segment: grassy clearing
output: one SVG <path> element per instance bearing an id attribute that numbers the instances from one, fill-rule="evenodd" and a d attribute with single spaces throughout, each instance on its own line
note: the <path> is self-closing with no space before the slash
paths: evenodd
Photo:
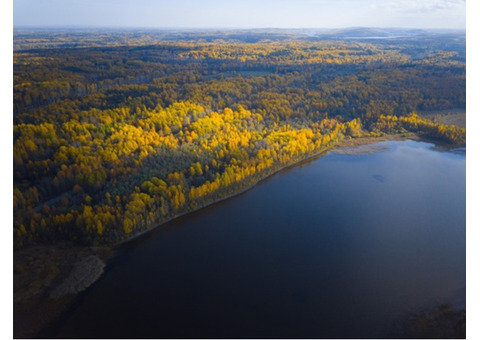
<path id="1" fill-rule="evenodd" d="M 450 125 L 454 125 L 461 128 L 466 128 L 466 110 L 441 110 L 443 111 L 421 112 L 421 115 L 425 118 L 432 120 L 434 123 L 439 124 Z"/>

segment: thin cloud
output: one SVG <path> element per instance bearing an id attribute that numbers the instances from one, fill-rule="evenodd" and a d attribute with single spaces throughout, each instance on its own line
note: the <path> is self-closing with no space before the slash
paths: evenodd
<path id="1" fill-rule="evenodd" d="M 465 26 L 466 1 L 462 0 L 292 0 L 233 0 L 229 1 L 215 0 L 90 0 L 14 0 L 13 20 L 14 26 L 27 25 L 47 26 L 52 25 L 132 26 L 151 27 L 313 27 L 346 27 L 357 26 L 441 28 L 461 28 Z"/>
<path id="2" fill-rule="evenodd" d="M 440 11 L 447 10 L 456 10 L 465 9 L 466 1 L 464 0 L 425 0 L 421 1 L 411 0 L 398 0 L 394 1 L 383 1 L 378 3 L 372 4 L 372 9 L 377 9 L 395 11 L 402 11 L 409 12 L 413 11 L 430 12 Z"/>

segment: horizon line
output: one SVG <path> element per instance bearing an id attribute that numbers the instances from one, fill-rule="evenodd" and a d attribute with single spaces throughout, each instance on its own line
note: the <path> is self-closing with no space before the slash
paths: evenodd
<path id="1" fill-rule="evenodd" d="M 354 29 L 363 29 L 408 30 L 420 30 L 427 31 L 431 30 L 456 31 L 466 31 L 466 28 L 451 28 L 433 27 L 429 28 L 415 27 L 389 26 L 352 26 L 330 27 L 259 27 L 216 27 L 212 26 L 208 27 L 182 26 L 168 26 L 164 27 L 146 26 L 117 26 L 109 25 L 111 26 L 91 25 L 13 25 L 13 29 L 62 29 L 113 29 L 118 30 L 122 29 L 129 30 L 195 30 L 222 30 L 226 31 L 231 30 L 308 30 L 331 30 Z"/>

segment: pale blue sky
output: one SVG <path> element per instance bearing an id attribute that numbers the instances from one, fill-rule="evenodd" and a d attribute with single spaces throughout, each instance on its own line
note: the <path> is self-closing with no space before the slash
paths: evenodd
<path id="1" fill-rule="evenodd" d="M 465 15 L 466 9 L 465 0 L 240 0 L 96 0 L 13 0 L 13 26 L 90 26 L 123 27 L 198 28 L 263 28 L 267 27 L 284 28 L 329 28 L 358 26 L 379 27 L 448 28 L 465 29 Z"/>

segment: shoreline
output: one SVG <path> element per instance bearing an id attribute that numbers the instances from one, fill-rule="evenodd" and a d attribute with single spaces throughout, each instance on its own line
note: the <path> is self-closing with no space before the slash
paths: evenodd
<path id="1" fill-rule="evenodd" d="M 183 212 L 176 215 L 161 222 L 153 224 L 153 225 L 127 239 L 118 242 L 108 246 L 114 249 L 138 239 L 161 226 L 176 219 L 201 210 L 229 199 L 243 194 L 247 192 L 263 181 L 267 180 L 273 176 L 280 172 L 313 160 L 324 155 L 329 152 L 335 152 L 338 150 L 348 148 L 356 148 L 360 146 L 373 144 L 385 141 L 400 141 L 409 139 L 419 141 L 423 141 L 435 143 L 435 141 L 420 137 L 414 133 L 403 133 L 401 134 L 387 134 L 383 136 L 373 137 L 343 138 L 335 144 L 325 148 L 311 155 L 287 165 L 282 166 L 266 176 L 262 177 L 238 191 L 207 203 L 189 211 Z"/>
<path id="2" fill-rule="evenodd" d="M 69 242 L 60 242 L 55 244 L 45 245 L 40 245 L 14 252 L 13 257 L 13 334 L 14 338 L 33 338 L 55 321 L 72 305 L 79 293 L 85 290 L 100 278 L 108 261 L 115 255 L 110 247 L 88 247 L 76 246 Z"/>
<path id="3" fill-rule="evenodd" d="M 118 242 L 111 245 L 112 249 L 114 249 L 133 241 L 163 225 L 176 219 L 201 210 L 229 199 L 243 194 L 247 192 L 263 181 L 267 180 L 273 176 L 280 172 L 313 160 L 337 149 L 352 148 L 358 147 L 364 145 L 368 145 L 390 140 L 398 140 L 398 141 L 410 139 L 415 140 L 420 140 L 422 139 L 413 133 L 410 135 L 403 134 L 394 135 L 394 134 L 375 137 L 371 137 L 343 138 L 335 144 L 319 151 L 312 155 L 306 157 L 287 165 L 282 166 L 266 176 L 262 177 L 238 191 L 207 203 L 189 211 L 180 213 L 164 221 L 155 224 L 127 239 Z"/>
<path id="4" fill-rule="evenodd" d="M 278 173 L 314 160 L 325 155 L 329 152 L 389 141 L 415 140 L 432 142 L 413 133 L 370 137 L 344 138 L 335 144 L 297 161 L 284 165 L 234 192 L 225 196 L 203 204 L 191 210 L 180 213 L 164 221 L 155 224 L 125 240 L 101 247 L 89 247 L 75 246 L 66 242 L 48 245 L 40 245 L 14 252 L 14 294 L 13 298 L 14 320 L 13 334 L 15 338 L 34 338 L 57 321 L 60 317 L 75 301 L 78 295 L 96 282 L 101 276 L 110 259 L 114 258 L 116 249 L 128 243 L 136 241 L 145 235 L 173 220 L 201 210 L 245 193 Z M 36 266 L 40 266 L 44 273 L 35 273 Z M 374 152 L 379 150 L 370 150 Z"/>
<path id="5" fill-rule="evenodd" d="M 235 192 L 201 205 L 198 207 L 188 211 L 182 212 L 161 222 L 152 225 L 145 230 L 138 233 L 127 239 L 123 240 L 111 245 L 112 249 L 114 249 L 134 241 L 149 233 L 165 224 L 174 220 L 202 210 L 203 209 L 214 205 L 235 197 L 243 194 L 254 188 L 256 186 L 263 181 L 267 180 L 276 174 L 280 172 L 314 159 L 322 156 L 338 145 L 336 144 L 322 150 L 315 154 L 281 167 L 269 174 L 254 181 L 245 187 Z"/>

